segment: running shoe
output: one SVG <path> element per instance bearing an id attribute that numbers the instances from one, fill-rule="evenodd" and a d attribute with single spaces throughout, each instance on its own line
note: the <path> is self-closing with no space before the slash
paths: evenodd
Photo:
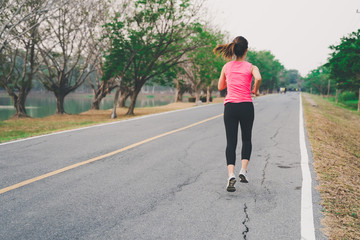
<path id="1" fill-rule="evenodd" d="M 243 169 L 241 169 L 239 174 L 240 182 L 247 183 L 248 183 L 249 178 L 248 180 L 248 178 L 247 171 Z"/>
<path id="2" fill-rule="evenodd" d="M 235 186 L 234 186 L 236 182 L 236 178 L 233 176 L 232 176 L 228 179 L 228 183 L 226 189 L 228 192 L 232 192 L 236 191 L 236 190 Z"/>

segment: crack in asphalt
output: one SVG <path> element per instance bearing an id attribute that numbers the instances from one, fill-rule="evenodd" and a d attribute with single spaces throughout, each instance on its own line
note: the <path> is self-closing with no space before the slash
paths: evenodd
<path id="1" fill-rule="evenodd" d="M 277 134 L 278 135 L 280 128 L 278 128 L 273 136 L 270 137 L 271 140 L 275 140 L 273 139 L 276 138 Z"/>
<path id="2" fill-rule="evenodd" d="M 200 176 L 201 174 L 202 176 L 203 172 L 200 172 L 199 174 L 194 177 L 191 177 L 186 180 L 182 183 L 177 185 L 177 186 L 176 190 L 171 193 L 175 193 L 174 194 L 179 192 L 182 191 L 183 187 L 184 187 L 196 182 Z"/>
<path id="3" fill-rule="evenodd" d="M 180 162 L 182 164 L 187 167 L 191 168 L 193 170 L 197 170 L 196 168 L 192 167 L 192 165 L 187 162 L 183 161 L 186 159 L 188 159 L 189 154 L 190 156 L 189 152 L 196 142 L 201 142 L 208 138 L 202 138 L 194 140 L 193 140 L 188 143 L 186 147 L 185 146 L 183 152 L 185 153 L 181 156 L 178 156 L 176 159 L 176 161 Z"/>
<path id="4" fill-rule="evenodd" d="M 274 143 L 273 147 L 275 147 L 280 143 L 277 141 L 275 141 L 276 138 L 279 133 L 280 129 L 281 128 L 277 128 L 275 134 L 274 135 L 270 137 L 271 141 L 275 142 Z"/>
<path id="5" fill-rule="evenodd" d="M 266 162 L 264 166 L 263 171 L 261 185 L 264 186 L 264 187 L 268 194 L 271 194 L 270 190 L 264 183 L 266 179 L 266 170 L 269 163 L 270 155 L 269 153 L 266 157 L 265 162 Z M 256 200 L 255 198 L 255 202 L 256 204 Z"/>
<path id="6" fill-rule="evenodd" d="M 185 158 L 186 160 L 189 154 L 188 149 L 189 148 L 185 148 L 184 151 L 184 152 L 183 156 L 177 157 L 176 160 L 182 164 L 187 167 L 190 167 L 191 168 L 190 164 L 184 161 Z"/>
<path id="7" fill-rule="evenodd" d="M 243 222 L 241 223 L 244 225 L 245 229 L 246 230 L 242 232 L 243 238 L 245 240 L 247 239 L 247 233 L 250 231 L 248 226 L 245 224 L 250 221 L 249 214 L 248 216 L 247 210 L 247 206 L 245 202 L 244 204 L 244 208 L 245 218 Z"/>
<path id="8" fill-rule="evenodd" d="M 268 165 L 270 157 L 270 154 L 269 154 L 266 156 L 265 163 L 262 173 L 263 171 L 262 176 L 261 186 L 262 185 L 263 185 L 266 178 L 266 169 Z"/>
<path id="9" fill-rule="evenodd" d="M 184 187 L 192 184 L 196 182 L 198 179 L 204 172 L 201 172 L 194 177 L 192 177 L 188 178 L 180 184 L 179 184 L 172 190 L 169 193 L 165 194 L 157 199 L 156 199 L 147 206 L 147 207 L 140 211 L 139 216 L 144 215 L 149 213 L 153 211 L 157 208 L 159 204 L 165 200 L 170 198 L 176 195 L 177 193 L 182 191 Z"/>

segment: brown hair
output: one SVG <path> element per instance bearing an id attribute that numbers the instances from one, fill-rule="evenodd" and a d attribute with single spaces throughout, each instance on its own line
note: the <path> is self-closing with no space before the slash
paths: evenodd
<path id="1" fill-rule="evenodd" d="M 229 44 L 225 44 L 219 45 L 215 48 L 213 50 L 215 54 L 221 55 L 225 58 L 230 59 L 235 55 L 237 57 L 242 57 L 245 53 L 248 48 L 248 42 L 244 37 L 240 36 L 238 36 L 230 43 Z"/>

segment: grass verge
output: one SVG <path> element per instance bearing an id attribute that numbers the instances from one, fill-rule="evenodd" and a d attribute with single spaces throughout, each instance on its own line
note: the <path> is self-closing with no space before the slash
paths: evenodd
<path id="1" fill-rule="evenodd" d="M 318 190 L 320 191 L 324 215 L 323 223 L 325 227 L 324 232 L 331 239 L 360 239 L 360 152 L 360 116 L 358 113 L 339 107 L 320 97 L 315 95 L 303 94 L 303 100 L 305 120 L 314 157 L 314 166 L 317 173 L 319 184 Z M 310 97 L 317 103 L 318 107 L 314 107 L 307 101 L 307 97 Z"/>
<path id="2" fill-rule="evenodd" d="M 54 115 L 43 118 L 10 119 L 5 121 L 0 121 L 0 143 L 18 139 L 46 134 L 66 130 L 78 128 L 97 124 L 118 121 L 135 117 L 175 110 L 193 107 L 195 103 L 173 103 L 168 105 L 155 107 L 135 108 L 135 116 L 126 116 L 125 114 L 127 110 L 126 108 L 118 108 L 117 111 L 118 119 L 111 119 L 110 117 L 112 110 L 92 110 L 79 114 L 74 114 Z M 216 103 L 223 101 L 223 98 L 217 98 L 213 100 Z"/>
<path id="3" fill-rule="evenodd" d="M 332 102 L 335 105 L 348 109 L 353 111 L 357 111 L 358 105 L 358 100 L 348 100 L 336 103 L 335 97 L 330 97 L 329 96 L 328 101 Z"/>

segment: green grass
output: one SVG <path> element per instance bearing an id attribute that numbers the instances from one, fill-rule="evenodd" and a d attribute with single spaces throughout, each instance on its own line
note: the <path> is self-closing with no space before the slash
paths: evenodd
<path id="1" fill-rule="evenodd" d="M 64 130 L 80 127 L 87 126 L 102 122 L 104 121 L 88 120 L 72 121 L 74 120 L 67 121 L 55 120 L 57 121 L 51 120 L 47 120 L 35 118 L 34 119 L 28 118 L 30 119 L 23 119 L 3 121 L 0 122 L 0 142 L 5 142 L 18 139 L 25 138 L 33 136 L 47 134 L 55 131 Z"/>
<path id="2" fill-rule="evenodd" d="M 68 122 L 65 124 L 69 125 L 80 126 L 86 125 L 98 123 L 95 121 L 84 121 L 82 122 Z"/>
<path id="3" fill-rule="evenodd" d="M 358 102 L 358 100 L 350 100 L 342 101 L 338 101 L 337 105 L 335 102 L 335 99 L 336 101 L 335 97 L 330 97 L 327 99 L 335 105 L 349 110 L 357 111 L 358 105 L 359 100 Z"/>

